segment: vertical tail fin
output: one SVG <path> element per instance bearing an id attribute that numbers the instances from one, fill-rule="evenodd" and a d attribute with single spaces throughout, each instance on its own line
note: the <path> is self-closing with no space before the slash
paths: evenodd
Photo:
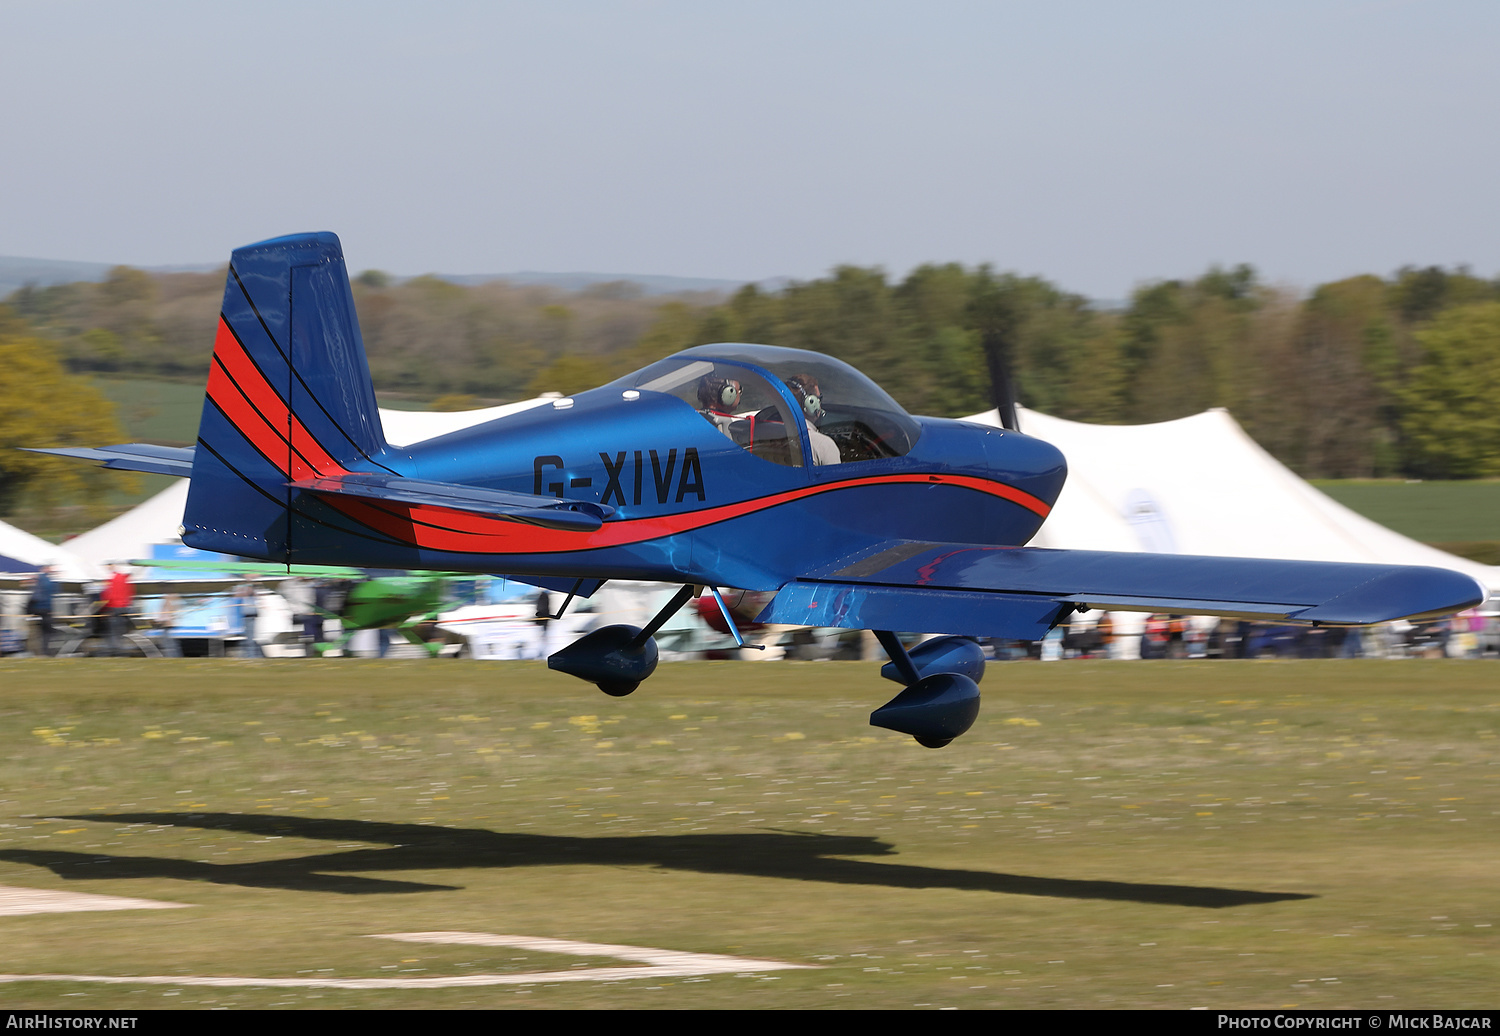
<path id="1" fill-rule="evenodd" d="M 359 470 L 380 470 L 386 446 L 339 240 L 329 232 L 282 237 L 237 249 L 231 257 L 201 422 L 184 522 L 184 542 L 196 547 L 290 563 L 296 547 L 289 518 L 292 496 L 286 482 Z"/>

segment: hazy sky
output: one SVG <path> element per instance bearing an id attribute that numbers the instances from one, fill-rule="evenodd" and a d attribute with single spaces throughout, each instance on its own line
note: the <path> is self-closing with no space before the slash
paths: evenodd
<path id="1" fill-rule="evenodd" d="M 1469 264 L 1486 277 L 1500 271 L 1500 4 L 1490 0 L 1155 0 L 991 2 L 796 0 L 479 3 L 84 3 L 0 1 L 0 254 L 145 264 L 223 261 L 232 247 L 287 232 L 328 229 L 341 234 L 350 266 L 403 273 L 574 270 L 735 278 L 816 277 L 840 262 L 883 266 L 897 276 L 925 261 L 991 262 L 1098 297 L 1121 298 L 1140 280 L 1194 275 L 1213 263 L 1253 262 L 1269 280 L 1301 285 L 1408 264 Z"/>

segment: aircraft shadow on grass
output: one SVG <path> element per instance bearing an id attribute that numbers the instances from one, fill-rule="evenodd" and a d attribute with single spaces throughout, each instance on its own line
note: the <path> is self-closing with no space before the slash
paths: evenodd
<path id="1" fill-rule="evenodd" d="M 527 867 L 553 865 L 651 866 L 664 869 L 906 889 L 942 889 L 1215 908 L 1315 898 L 1311 895 L 1214 887 L 1053 878 L 847 859 L 851 856 L 889 856 L 897 853 L 893 845 L 871 836 L 769 831 L 757 833 L 578 837 L 353 820 L 212 813 L 134 813 L 69 816 L 58 819 L 234 831 L 252 835 L 381 843 L 390 848 L 353 850 L 239 864 L 215 864 L 192 860 L 37 850 L 0 850 L 0 860 L 46 867 L 64 879 L 172 878 L 253 887 L 348 894 L 454 891 L 462 887 L 358 876 L 347 872 Z"/>

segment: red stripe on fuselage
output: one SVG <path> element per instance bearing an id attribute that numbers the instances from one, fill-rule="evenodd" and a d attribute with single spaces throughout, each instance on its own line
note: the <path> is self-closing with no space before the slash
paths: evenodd
<path id="1" fill-rule="evenodd" d="M 546 554 L 625 546 L 694 530 L 828 492 L 857 487 L 902 484 L 953 485 L 1009 500 L 1045 518 L 1051 508 L 1044 501 L 1013 487 L 971 476 L 911 474 L 875 476 L 809 486 L 735 503 L 675 514 L 608 522 L 592 532 L 558 530 L 441 507 L 379 503 L 339 494 L 318 494 L 345 515 L 382 532 L 421 548 L 461 553 L 508 554 Z"/>

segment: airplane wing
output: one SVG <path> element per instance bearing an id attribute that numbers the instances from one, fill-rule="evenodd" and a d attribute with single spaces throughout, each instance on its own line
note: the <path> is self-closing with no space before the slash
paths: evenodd
<path id="1" fill-rule="evenodd" d="M 409 478 L 383 473 L 352 472 L 288 483 L 291 487 L 320 494 L 357 497 L 406 504 L 437 506 L 495 517 L 548 528 L 578 531 L 594 531 L 616 511 L 613 507 L 594 502 L 487 489 L 460 484 Z"/>
<path id="2" fill-rule="evenodd" d="M 185 477 L 191 477 L 195 447 L 167 447 L 148 444 L 121 444 L 102 448 L 21 448 L 29 452 L 98 461 L 104 468 L 137 471 Z"/>
<path id="3" fill-rule="evenodd" d="M 1482 603 L 1487 594 L 1477 582 L 1462 573 L 1428 567 L 1050 549 L 899 540 L 876 544 L 787 584 L 756 618 L 758 622 L 1036 639 L 1075 610 L 1097 609 L 1209 615 L 1310 624 L 1355 625 L 1447 615 Z"/>

